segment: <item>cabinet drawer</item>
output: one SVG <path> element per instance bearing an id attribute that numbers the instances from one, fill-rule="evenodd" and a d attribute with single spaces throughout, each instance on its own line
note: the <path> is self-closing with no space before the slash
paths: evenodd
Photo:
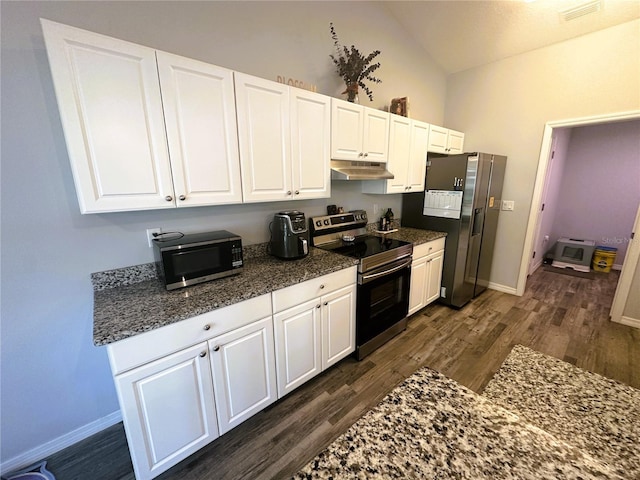
<path id="1" fill-rule="evenodd" d="M 268 293 L 248 300 L 181 321 L 113 343 L 107 346 L 112 371 L 114 375 L 190 346 L 251 323 L 271 315 L 271 298 Z"/>
<path id="2" fill-rule="evenodd" d="M 356 265 L 330 274 L 319 277 L 272 292 L 274 313 L 280 312 L 286 309 L 346 286 L 356 283 Z"/>
<path id="3" fill-rule="evenodd" d="M 414 245 L 413 254 L 413 259 L 416 260 L 436 252 L 444 249 L 445 245 L 445 237 L 441 237 L 441 238 L 428 242 L 418 245 Z"/>

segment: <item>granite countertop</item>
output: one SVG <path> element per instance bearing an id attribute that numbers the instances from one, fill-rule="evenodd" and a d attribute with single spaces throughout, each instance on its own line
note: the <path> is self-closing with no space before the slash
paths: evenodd
<path id="1" fill-rule="evenodd" d="M 246 246 L 244 250 L 245 263 L 242 274 L 171 291 L 167 291 L 156 275 L 153 263 L 91 274 L 94 288 L 94 344 L 98 346 L 104 345 L 246 300 L 295 284 L 337 271 L 358 264 L 355 259 L 312 247 L 308 256 L 297 260 L 281 260 L 266 254 L 266 244 Z M 416 245 L 444 237 L 446 233 L 402 227 L 398 227 L 398 231 L 384 235 L 391 238 L 412 242 Z"/>
<path id="2" fill-rule="evenodd" d="M 312 247 L 307 257 L 295 260 L 281 260 L 266 254 L 245 256 L 244 271 L 238 275 L 175 290 L 167 291 L 162 283 L 155 275 L 153 264 L 148 264 L 93 274 L 92 279 L 94 287 L 94 344 L 98 346 L 111 343 L 217 309 L 259 296 L 292 285 L 353 266 L 358 260 Z"/>
<path id="3" fill-rule="evenodd" d="M 398 231 L 390 233 L 375 233 L 378 235 L 383 235 L 388 238 L 407 241 L 417 245 L 438 239 L 448 235 L 444 232 L 425 230 L 407 227 L 398 227 Z"/>

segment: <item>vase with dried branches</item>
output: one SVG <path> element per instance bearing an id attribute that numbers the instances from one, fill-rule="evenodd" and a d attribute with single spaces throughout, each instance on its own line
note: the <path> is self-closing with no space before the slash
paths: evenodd
<path id="1" fill-rule="evenodd" d="M 382 52 L 375 50 L 365 57 L 354 45 L 349 48 L 340 44 L 333 23 L 330 23 L 330 30 L 336 53 L 330 56 L 340 77 L 345 81 L 346 89 L 342 94 L 347 94 L 347 100 L 353 102 L 357 99 L 360 86 L 372 102 L 374 93 L 365 85 L 364 81 L 367 80 L 376 83 L 381 83 L 380 79 L 372 75 L 380 66 L 379 62 L 372 64 L 371 62 Z"/>

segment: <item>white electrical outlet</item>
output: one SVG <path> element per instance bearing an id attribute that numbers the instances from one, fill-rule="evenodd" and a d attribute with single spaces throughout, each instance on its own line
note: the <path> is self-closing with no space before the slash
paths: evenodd
<path id="1" fill-rule="evenodd" d="M 514 201 L 503 200 L 502 203 L 502 208 L 500 208 L 504 211 L 513 211 L 514 209 Z"/>
<path id="2" fill-rule="evenodd" d="M 146 230 L 147 237 L 148 241 L 148 246 L 151 247 L 153 246 L 152 240 L 155 238 L 153 234 L 158 234 L 162 233 L 162 229 L 158 227 L 159 228 L 150 228 Z"/>
<path id="3" fill-rule="evenodd" d="M 379 205 L 375 203 L 373 205 L 373 209 L 374 217 L 378 215 L 379 211 Z"/>

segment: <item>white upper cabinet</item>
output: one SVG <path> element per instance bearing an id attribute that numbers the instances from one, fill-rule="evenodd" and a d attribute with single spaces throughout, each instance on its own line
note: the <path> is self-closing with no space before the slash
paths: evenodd
<path id="1" fill-rule="evenodd" d="M 43 20 L 41 21 L 63 128 L 80 206 L 81 213 L 164 208 L 173 202 L 173 191 L 156 63 L 155 50 L 90 32 Z"/>
<path id="2" fill-rule="evenodd" d="M 240 73 L 235 73 L 237 116 L 238 133 L 242 171 L 243 195 L 244 202 L 255 202 L 285 200 L 292 199 L 290 130 L 289 117 L 289 88 L 285 85 Z"/>
<path id="3" fill-rule="evenodd" d="M 244 202 L 257 202 L 330 197 L 330 167 L 329 163 L 330 127 L 330 98 L 326 96 L 240 73 L 235 73 L 237 114 Z"/>
<path id="4" fill-rule="evenodd" d="M 233 77 L 233 72 L 223 68 L 163 52 L 157 52 L 157 59 L 171 163 L 177 207 L 238 203 L 242 201 Z"/>
<path id="5" fill-rule="evenodd" d="M 354 160 L 378 162 L 386 162 L 389 154 L 389 113 L 337 99 L 332 99 L 331 134 L 331 158 L 337 160 Z"/>
<path id="6" fill-rule="evenodd" d="M 428 151 L 430 152 L 446 154 L 456 154 L 463 153 L 464 149 L 464 133 L 434 125 L 430 125 L 429 134 L 429 142 Z"/>
<path id="7" fill-rule="evenodd" d="M 429 129 L 429 124 L 397 115 L 391 114 L 390 119 L 389 146 L 389 160 L 386 168 L 394 175 L 394 179 L 363 182 L 362 189 L 363 193 L 380 193 L 384 194 L 416 192 L 424 189 L 424 185 L 426 170 L 426 160 Z"/>
<path id="8" fill-rule="evenodd" d="M 232 71 L 201 62 L 169 54 L 90 32 L 42 20 L 44 34 L 61 117 L 81 211 L 87 213 L 238 203 L 242 200 Z"/>
<path id="9" fill-rule="evenodd" d="M 330 145 L 331 106 L 330 97 L 290 86 L 291 153 L 292 163 L 292 181 L 293 199 L 328 198 L 331 192 Z"/>

